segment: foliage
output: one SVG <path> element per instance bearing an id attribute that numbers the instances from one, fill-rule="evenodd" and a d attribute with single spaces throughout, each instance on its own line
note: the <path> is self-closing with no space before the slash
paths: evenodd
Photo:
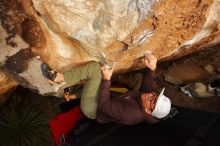
<path id="1" fill-rule="evenodd" d="M 48 123 L 49 119 L 49 115 L 47 111 L 47 105 L 44 98 L 40 97 L 32 96 L 29 97 L 13 96 L 10 100 L 0 107 L 0 145 L 5 146 L 51 146 L 52 144 L 51 133 Z"/>

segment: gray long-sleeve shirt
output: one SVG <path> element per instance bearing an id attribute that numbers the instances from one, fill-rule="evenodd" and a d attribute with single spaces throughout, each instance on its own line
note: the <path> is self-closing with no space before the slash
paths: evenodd
<path id="1" fill-rule="evenodd" d="M 159 121 L 159 120 L 149 115 L 148 116 L 144 110 L 140 97 L 142 92 L 151 92 L 153 89 L 152 84 L 153 86 L 153 75 L 154 73 L 148 69 L 144 70 L 144 75 L 140 89 L 140 91 L 129 91 L 123 94 L 117 96 L 113 96 L 111 97 L 110 87 L 111 85 L 111 81 L 106 80 L 102 80 L 99 98 L 98 104 L 97 115 L 96 120 L 100 123 L 114 122 L 119 123 L 130 125 L 136 124 L 146 120 L 150 123 L 155 123 Z"/>

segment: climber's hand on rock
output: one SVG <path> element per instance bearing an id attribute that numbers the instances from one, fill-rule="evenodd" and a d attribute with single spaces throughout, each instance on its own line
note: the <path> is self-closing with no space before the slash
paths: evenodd
<path id="1" fill-rule="evenodd" d="M 157 58 L 153 55 L 146 55 L 145 58 L 145 63 L 148 68 L 152 70 L 152 71 L 156 69 L 157 63 Z"/>
<path id="2" fill-rule="evenodd" d="M 67 103 L 68 101 L 76 99 L 76 95 L 75 94 L 65 93 L 64 94 L 64 98 L 66 99 Z"/>
<path id="3" fill-rule="evenodd" d="M 106 68 L 104 64 L 101 68 L 103 76 L 103 79 L 106 80 L 110 80 L 114 69 L 114 64 L 111 69 Z"/>
<path id="4" fill-rule="evenodd" d="M 58 83 L 54 82 L 53 81 L 48 79 L 48 82 L 53 85 L 60 85 Z"/>

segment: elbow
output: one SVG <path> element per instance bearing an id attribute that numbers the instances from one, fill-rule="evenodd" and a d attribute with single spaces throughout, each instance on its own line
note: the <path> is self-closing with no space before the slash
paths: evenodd
<path id="1" fill-rule="evenodd" d="M 106 121 L 105 117 L 104 119 L 105 115 L 103 118 L 103 113 L 101 111 L 100 112 L 98 108 L 96 115 L 96 119 L 97 123 L 101 124 L 108 123 L 108 121 Z"/>
<path id="2" fill-rule="evenodd" d="M 108 123 L 104 121 L 98 118 L 96 119 L 97 123 L 101 124 Z"/>

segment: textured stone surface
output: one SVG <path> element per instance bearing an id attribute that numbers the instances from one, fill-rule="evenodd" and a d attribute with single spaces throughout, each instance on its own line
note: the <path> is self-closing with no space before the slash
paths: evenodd
<path id="1" fill-rule="evenodd" d="M 13 90 L 18 86 L 18 83 L 15 81 L 11 79 L 11 78 L 1 71 L 0 72 L 0 103 L 5 101 L 10 95 Z"/>
<path id="2" fill-rule="evenodd" d="M 116 62 L 115 73 L 121 73 L 139 69 L 144 67 L 141 57 L 148 51 L 153 52 L 160 61 L 169 60 L 202 50 L 204 48 L 220 42 L 220 0 L 186 0 L 182 1 L 176 0 L 138 0 L 134 1 L 130 0 L 111 0 L 107 1 L 103 0 L 68 0 L 64 1 L 60 0 L 0 0 L 0 65 L 6 71 L 23 86 L 33 89 L 42 94 L 55 94 L 56 88 L 48 84 L 46 79 L 41 76 L 40 69 L 40 63 L 45 62 L 58 71 L 62 72 L 70 68 L 92 60 L 99 61 Z"/>
<path id="3" fill-rule="evenodd" d="M 83 46 L 87 50 L 91 53 L 96 56 L 100 56 L 100 51 L 105 48 L 109 45 L 117 40 L 122 41 L 126 38 L 129 33 L 144 19 L 145 19 L 150 10 L 152 6 L 156 1 L 142 0 L 132 1 L 134 0 L 120 0 L 122 1 L 114 0 L 72 0 L 68 0 L 64 2 L 63 0 L 55 0 L 57 1 L 49 0 L 33 0 L 34 6 L 39 12 L 43 15 L 50 25 L 53 25 L 56 30 L 60 32 L 64 33 L 70 37 L 79 41 Z"/>

